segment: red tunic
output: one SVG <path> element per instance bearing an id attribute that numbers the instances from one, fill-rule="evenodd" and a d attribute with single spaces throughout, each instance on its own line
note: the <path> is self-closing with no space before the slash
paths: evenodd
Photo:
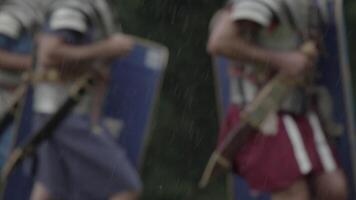
<path id="1" fill-rule="evenodd" d="M 278 130 L 276 135 L 267 135 L 260 133 L 255 134 L 236 155 L 234 163 L 234 171 L 245 179 L 252 188 L 259 191 L 268 192 L 273 192 L 288 187 L 298 179 L 304 176 L 311 175 L 317 175 L 325 171 L 330 171 L 334 170 L 338 167 L 335 158 L 334 152 L 330 146 L 326 141 L 324 134 L 320 128 L 320 123 L 312 115 L 294 116 L 284 113 L 278 113 Z M 229 110 L 225 120 L 222 125 L 219 139 L 220 143 L 232 127 L 239 123 L 239 116 L 240 110 L 236 105 L 232 105 Z"/>

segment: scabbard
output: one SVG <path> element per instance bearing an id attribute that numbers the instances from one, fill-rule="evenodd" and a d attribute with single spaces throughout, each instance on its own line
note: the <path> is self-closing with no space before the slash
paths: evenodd
<path id="1" fill-rule="evenodd" d="M 21 103 L 27 91 L 28 86 L 29 87 L 28 83 L 23 84 L 25 85 L 19 86 L 19 87 L 15 92 L 14 98 L 11 102 L 9 106 L 1 117 L 0 120 L 0 138 L 4 133 L 5 135 L 6 130 L 12 125 L 15 120 L 16 115 L 18 112 L 20 108 Z"/>
<path id="2" fill-rule="evenodd" d="M 199 188 L 205 188 L 212 179 L 221 175 L 231 170 L 233 166 L 233 162 L 236 152 L 240 151 L 247 142 L 248 139 L 258 132 L 257 131 L 256 128 L 252 126 L 247 123 L 242 123 L 235 127 L 229 132 L 221 145 L 214 151 L 209 160 L 201 179 L 199 183 Z"/>
<path id="3" fill-rule="evenodd" d="M 14 121 L 15 117 L 15 113 L 17 109 L 15 106 L 14 110 L 9 111 L 11 112 L 7 112 L 1 117 L 0 122 L 0 137 L 2 137 L 3 133 L 4 135 L 6 131 Z"/>

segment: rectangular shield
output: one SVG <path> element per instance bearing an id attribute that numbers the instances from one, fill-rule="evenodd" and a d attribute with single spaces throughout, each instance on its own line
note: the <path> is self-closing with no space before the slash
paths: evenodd
<path id="1" fill-rule="evenodd" d="M 320 84 L 326 87 L 331 95 L 333 104 L 333 112 L 334 120 L 343 127 L 340 138 L 337 143 L 337 152 L 343 168 L 347 175 L 350 187 L 351 199 L 355 199 L 355 185 L 356 177 L 355 173 L 356 165 L 356 148 L 355 129 L 354 125 L 355 121 L 351 77 L 351 73 L 349 61 L 349 54 L 347 44 L 346 31 L 344 19 L 344 14 L 343 1 L 330 1 L 329 8 L 329 23 L 325 28 L 324 44 L 326 45 L 327 52 L 322 57 L 320 61 L 320 69 L 321 77 Z"/>
<path id="2" fill-rule="evenodd" d="M 104 107 L 105 121 L 109 126 L 107 127 L 112 127 L 112 131 L 117 138 L 118 143 L 122 145 L 126 150 L 129 158 L 137 168 L 145 145 L 145 140 L 148 136 L 149 132 L 152 113 L 154 105 L 159 94 L 162 79 L 168 60 L 168 51 L 165 46 L 149 41 L 141 39 L 137 39 L 137 43 L 132 53 L 128 56 L 115 62 L 112 68 L 111 81 L 106 102 Z"/>

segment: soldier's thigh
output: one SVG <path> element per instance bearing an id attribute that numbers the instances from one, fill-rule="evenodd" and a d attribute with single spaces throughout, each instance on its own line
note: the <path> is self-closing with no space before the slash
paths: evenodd
<path id="1" fill-rule="evenodd" d="M 290 186 L 289 187 L 279 191 L 272 193 L 272 200 L 308 200 L 310 199 L 310 195 L 309 191 L 308 182 L 303 178 L 304 179 L 300 179 L 295 182 Z"/>
<path id="2" fill-rule="evenodd" d="M 344 174 L 342 170 L 341 171 L 340 169 L 335 171 L 326 173 L 326 172 L 323 173 L 319 175 L 314 178 L 314 186 L 317 197 L 318 200 L 346 200 L 348 196 L 347 182 Z"/>

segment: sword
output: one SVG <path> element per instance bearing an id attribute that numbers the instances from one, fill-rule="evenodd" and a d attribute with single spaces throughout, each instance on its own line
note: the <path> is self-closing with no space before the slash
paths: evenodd
<path id="1" fill-rule="evenodd" d="M 287 95 L 288 95 L 292 88 L 305 84 L 305 80 L 301 79 L 296 80 L 292 80 L 284 75 L 278 74 L 264 87 L 261 90 L 256 97 L 241 113 L 241 119 L 238 125 L 232 128 L 228 133 L 222 144 L 213 152 L 210 158 L 199 183 L 199 188 L 205 188 L 209 183 L 212 178 L 227 172 L 232 168 L 232 162 L 236 153 L 242 148 L 249 138 L 258 131 L 260 126 L 270 113 L 276 112 Z M 302 45 L 301 50 L 305 55 L 310 56 L 314 55 L 316 51 L 316 46 L 314 42 L 309 41 Z"/>
<path id="2" fill-rule="evenodd" d="M 10 104 L 3 115 L 1 116 L 0 121 L 0 137 L 2 136 L 15 119 L 16 114 L 19 109 L 21 102 L 27 90 L 28 86 L 27 84 L 23 85 L 22 85 L 17 89 L 16 90 L 13 97 L 14 97 Z"/>

